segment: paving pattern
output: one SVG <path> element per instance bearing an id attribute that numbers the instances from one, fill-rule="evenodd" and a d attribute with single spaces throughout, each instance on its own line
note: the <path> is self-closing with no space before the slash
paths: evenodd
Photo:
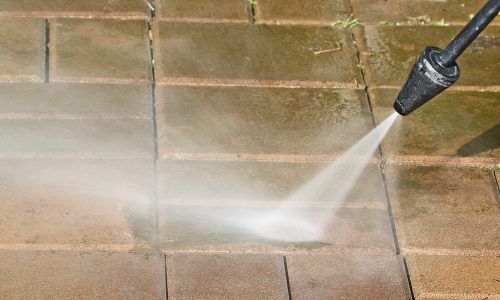
<path id="1" fill-rule="evenodd" d="M 306 242 L 271 240 L 227 224 L 227 219 L 266 215 L 278 208 L 287 209 L 285 199 L 393 112 L 392 103 L 417 54 L 428 44 L 444 47 L 451 37 L 467 22 L 484 1 L 282 0 L 215 0 L 205 3 L 181 0 L 99 0 L 75 1 L 1 0 L 0 11 L 0 299 L 470 299 L 500 299 L 500 172 L 496 166 L 500 161 L 500 17 L 459 58 L 463 76 L 454 87 L 408 117 L 399 118 L 343 203 L 332 203 L 330 194 L 324 194 L 302 205 L 302 214 L 318 220 L 325 211 L 333 212 L 318 239 Z M 356 17 L 361 23 L 349 29 L 346 23 Z"/>

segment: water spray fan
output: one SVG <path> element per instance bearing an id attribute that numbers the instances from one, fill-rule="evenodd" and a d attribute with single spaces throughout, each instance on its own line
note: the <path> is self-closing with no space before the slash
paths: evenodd
<path id="1" fill-rule="evenodd" d="M 456 60 L 470 44 L 486 27 L 498 14 L 500 10 L 500 0 L 489 0 L 481 9 L 461 31 L 449 44 L 444 50 L 434 46 L 427 46 L 419 56 L 408 77 L 404 83 L 394 104 L 394 109 L 401 115 L 406 116 L 442 92 L 456 82 L 460 75 L 460 70 Z"/>

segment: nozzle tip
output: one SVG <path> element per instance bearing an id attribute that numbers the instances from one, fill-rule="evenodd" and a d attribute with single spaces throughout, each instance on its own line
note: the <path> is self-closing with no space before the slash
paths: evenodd
<path id="1" fill-rule="evenodd" d="M 398 101 L 397 99 L 396 101 L 395 101 L 393 106 L 396 112 L 401 115 L 404 116 L 408 115 L 408 112 L 405 112 L 405 111 L 401 105 Z"/>

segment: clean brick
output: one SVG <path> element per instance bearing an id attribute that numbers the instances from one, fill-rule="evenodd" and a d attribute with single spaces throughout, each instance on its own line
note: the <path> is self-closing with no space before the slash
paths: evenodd
<path id="1" fill-rule="evenodd" d="M 337 21 L 347 19 L 349 10 L 344 0 L 315 0 L 311 1 L 291 0 L 286 1 L 282 0 L 259 0 L 255 6 L 255 17 L 257 22 L 267 23 L 282 24 L 290 23 L 295 24 L 313 24 L 330 25 Z"/>
<path id="2" fill-rule="evenodd" d="M 331 209 L 319 208 L 301 208 L 297 209 L 271 208 L 253 208 L 249 207 L 235 208 L 225 206 L 221 207 L 169 205 L 160 203 L 158 214 L 159 222 L 159 238 L 162 249 L 167 252 L 186 251 L 264 251 L 279 252 L 283 251 L 298 252 L 365 252 L 390 253 L 394 252 L 394 245 L 391 228 L 387 211 L 374 209 L 340 208 Z M 277 240 L 260 235 L 253 230 L 258 228 L 272 235 L 271 231 L 275 233 L 282 239 L 284 235 L 292 232 L 307 237 L 312 241 L 302 242 Z M 285 225 L 267 227 L 258 225 L 277 213 L 287 215 L 293 225 L 289 228 Z M 309 236 L 310 231 L 307 224 L 320 229 L 319 235 L 313 238 Z M 292 235 L 291 239 L 297 239 L 297 235 Z"/>
<path id="3" fill-rule="evenodd" d="M 177 80 L 199 82 L 230 83 L 247 83 L 272 84 L 276 85 L 298 81 L 307 81 L 311 84 L 320 85 L 357 87 L 358 83 L 362 82 L 356 61 L 350 32 L 323 27 L 295 26 L 274 26 L 243 24 L 195 24 L 158 22 L 155 27 L 155 69 L 158 81 L 173 81 Z M 313 51 L 329 49 L 341 47 L 340 51 L 315 55 Z"/>
<path id="4" fill-rule="evenodd" d="M 246 0 L 213 0 L 208 3 L 194 1 L 176 0 L 157 0 L 158 13 L 159 19 L 172 19 L 196 21 L 205 20 L 203 21 L 220 22 L 248 22 L 248 18 Z"/>
<path id="5" fill-rule="evenodd" d="M 147 22 L 136 20 L 73 19 L 57 19 L 51 22 L 50 51 L 50 79 L 56 81 L 84 81 L 123 82 L 150 81 L 152 79 Z"/>
<path id="6" fill-rule="evenodd" d="M 2 159 L 0 163 L 0 201 L 2 205 L 0 212 L 0 244 L 4 247 L 20 247 L 48 249 L 87 248 L 109 248 L 118 250 L 149 247 L 154 230 L 151 211 L 153 195 L 153 163 L 149 161 L 121 160 L 10 160 Z"/>
<path id="7" fill-rule="evenodd" d="M 200 161 L 178 160 L 163 160 L 158 163 L 158 188 L 159 199 L 170 204 L 177 203 L 199 205 L 250 206 L 268 206 L 287 205 L 283 202 L 298 189 L 309 182 L 329 165 L 325 163 L 297 163 L 246 161 Z M 369 164 L 363 172 L 359 179 L 345 199 L 334 199 L 337 191 L 332 189 L 331 181 L 328 181 L 323 189 L 315 189 L 320 193 L 303 200 L 300 206 L 329 207 L 335 206 L 385 209 L 387 205 L 383 182 L 378 164 Z"/>
<path id="8" fill-rule="evenodd" d="M 445 253 L 499 253 L 500 247 L 498 229 L 499 224 L 498 213 L 498 192 L 492 172 L 488 170 L 467 168 L 432 166 L 403 166 L 389 165 L 387 173 L 389 193 L 393 204 L 394 216 L 400 244 L 403 251 L 408 252 L 424 252 L 436 254 Z"/>
<path id="9" fill-rule="evenodd" d="M 500 299 L 499 281 L 500 271 L 500 259 L 498 256 L 484 257 L 460 256 L 409 255 L 407 258 L 413 291 L 417 299 Z"/>
<path id="10" fill-rule="evenodd" d="M 368 102 L 363 90 L 261 88 L 239 87 L 201 87 L 168 86 L 158 88 L 158 135 L 160 156 L 175 153 L 228 153 L 290 155 L 327 155 L 333 157 L 338 156 L 373 128 Z"/>
<path id="11" fill-rule="evenodd" d="M 438 1 L 406 0 L 393 1 L 381 0 L 351 0 L 353 12 L 355 17 L 361 19 L 362 22 L 369 22 L 374 23 L 383 22 L 407 24 L 431 24 L 442 19 L 447 23 L 465 23 L 470 20 L 470 16 L 476 14 L 479 9 L 487 2 L 482 0 L 456 0 Z"/>
<path id="12" fill-rule="evenodd" d="M 498 142 L 500 135 L 500 124 L 498 124 L 498 113 L 500 109 L 500 93 L 490 92 L 447 91 L 406 117 L 398 119 L 395 124 L 384 140 L 382 144 L 385 157 L 391 160 L 402 161 L 448 161 L 452 160 L 472 164 L 482 163 L 491 165 L 500 158 L 500 148 L 498 148 Z M 399 90 L 387 89 L 370 89 L 370 96 L 376 121 L 380 123 L 395 110 L 392 106 Z"/>
<path id="13" fill-rule="evenodd" d="M 46 0 L 42 1 L 36 0 L 2 0 L 0 4 L 0 15 L 28 16 L 59 17 L 100 17 L 123 18 L 140 18 L 147 19 L 149 10 L 148 6 L 144 0 L 92 0 L 78 1 L 56 0 Z"/>
<path id="14" fill-rule="evenodd" d="M 6 299 L 160 299 L 165 297 L 165 291 L 163 258 L 159 255 L 152 253 L 99 252 L 89 251 L 18 251 L 0 250 L 0 295 Z"/>
<path id="15" fill-rule="evenodd" d="M 286 257 L 292 299 L 411 299 L 410 293 L 403 264 L 402 258 L 398 256 L 354 255 L 297 255 L 290 255 Z"/>
<path id="16" fill-rule="evenodd" d="M 236 254 L 194 254 L 181 254 L 167 255 L 166 260 L 168 295 L 169 299 L 284 299 L 289 299 L 283 257 L 276 255 Z"/>
<path id="17" fill-rule="evenodd" d="M 0 21 L 2 25 L 0 28 L 0 81 L 44 81 L 45 65 L 45 24 L 44 20 L 35 18 L 31 19 L 23 18 L 0 17 Z"/>
<path id="18" fill-rule="evenodd" d="M 450 40 L 462 29 L 458 26 L 364 26 L 357 33 L 360 46 L 362 61 L 365 66 L 367 86 L 394 86 L 398 88 L 402 85 L 420 52 L 428 45 L 433 45 L 442 48 L 446 47 Z M 461 77 L 454 86 L 477 86 L 478 88 L 486 86 L 499 86 L 500 82 L 496 74 L 500 66 L 500 62 L 497 58 L 500 48 L 500 26 L 490 26 L 477 38 L 457 61 L 461 69 Z"/>

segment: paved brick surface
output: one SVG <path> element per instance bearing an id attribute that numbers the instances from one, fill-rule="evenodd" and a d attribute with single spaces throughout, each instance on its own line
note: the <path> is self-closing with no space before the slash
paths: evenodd
<path id="1" fill-rule="evenodd" d="M 268 226 L 260 222 L 271 218 L 277 212 L 277 208 L 257 208 L 245 207 L 241 208 L 197 206 L 174 206 L 161 203 L 158 211 L 159 223 L 159 237 L 162 248 L 167 252 L 186 251 L 214 251 L 261 252 L 274 251 L 301 252 L 377 252 L 392 253 L 395 249 L 387 211 L 374 209 L 339 208 L 331 211 L 326 209 L 302 208 L 298 210 L 280 210 L 278 214 L 290 215 L 291 223 Z M 271 238 L 277 233 L 282 240 L 285 234 L 289 235 L 291 239 L 301 239 L 314 232 L 315 225 L 325 221 L 324 227 L 319 226 L 320 230 L 317 235 L 308 242 L 281 241 Z"/>
<path id="2" fill-rule="evenodd" d="M 490 166 L 500 159 L 499 139 L 500 133 L 500 126 L 498 122 L 498 111 L 500 111 L 500 93 L 494 92 L 481 92 L 447 91 L 420 108 L 410 115 L 398 120 L 382 143 L 384 155 L 387 159 L 399 161 L 417 161 L 438 162 L 452 161 L 470 164 L 477 164 L 482 163 Z M 370 89 L 370 98 L 377 123 L 382 122 L 387 116 L 393 112 L 393 103 L 399 90 L 389 89 Z"/>
<path id="3" fill-rule="evenodd" d="M 151 87 L 147 85 L 97 84 L 65 83 L 36 84 L 32 83 L 2 83 L 0 87 L 0 119 L 51 119 L 83 119 L 102 118 L 115 119 L 119 118 L 140 119 L 151 119 L 152 103 Z"/>
<path id="4" fill-rule="evenodd" d="M 55 0 L 46 0 L 42 1 L 34 0 L 3 0 L 0 4 L 0 15 L 29 16 L 38 16 L 51 17 L 55 16 L 74 17 L 100 17 L 123 18 L 147 18 L 149 13 L 149 9 L 145 1 L 137 0 L 93 0 L 77 1 Z"/>
<path id="5" fill-rule="evenodd" d="M 277 255 L 235 254 L 177 254 L 173 255 L 167 255 L 166 260 L 168 295 L 168 299 L 289 299 L 288 295 L 283 258 Z"/>
<path id="6" fill-rule="evenodd" d="M 50 43 L 50 79 L 54 81 L 75 81 L 124 82 L 150 81 L 152 77 L 151 72 L 151 64 L 147 26 L 146 21 L 132 20 L 74 19 L 60 19 L 51 20 Z"/>
<path id="7" fill-rule="evenodd" d="M 406 24 L 431 24 L 442 19 L 447 23 L 459 23 L 464 24 L 470 20 L 470 15 L 473 15 L 487 2 L 479 0 L 455 0 L 439 1 L 405 0 L 394 1 L 378 0 L 350 0 L 355 18 L 360 18 L 362 22 L 368 22 L 375 23 L 384 22 Z"/>
<path id="8" fill-rule="evenodd" d="M 220 0 L 210 1 L 210 3 L 202 3 L 194 1 L 172 0 L 158 0 L 157 3 L 158 18 L 164 20 L 166 19 L 171 20 L 187 21 L 196 22 L 200 21 L 211 22 L 249 22 L 249 17 L 247 13 L 247 8 L 246 1 L 224 0 Z"/>
<path id="9" fill-rule="evenodd" d="M 409 252 L 427 252 L 436 254 L 457 253 L 499 253 L 500 246 L 498 228 L 499 224 L 498 213 L 498 203 L 499 195 L 493 175 L 490 170 L 467 168 L 411 166 L 395 166 L 389 165 L 387 174 L 390 196 L 393 204 L 394 216 L 400 244 L 403 250 Z"/>
<path id="10" fill-rule="evenodd" d="M 442 48 L 460 31 L 461 27 L 457 26 L 366 26 L 357 31 L 362 60 L 365 69 L 367 85 L 372 86 L 393 86 L 399 88 L 405 80 L 419 53 L 423 50 L 425 46 L 432 45 Z M 500 68 L 500 63 L 497 58 L 500 47 L 500 26 L 490 26 L 476 39 L 457 61 L 461 69 L 461 76 L 454 86 L 475 86 L 479 89 L 489 86 L 498 86 L 499 82 L 494 72 Z"/>
<path id="11" fill-rule="evenodd" d="M 157 100 L 158 104 L 158 134 L 160 155 L 166 156 L 173 153 L 209 153 L 285 155 L 309 155 L 338 156 L 373 128 L 367 100 L 363 90 L 263 88 L 235 87 L 201 87 L 167 86 L 158 89 Z"/>
<path id="12" fill-rule="evenodd" d="M 0 17 L 0 21 L 2 25 L 0 29 L 0 63 L 0 81 L 43 81 L 45 76 L 45 21 L 42 19 L 32 19 L 18 18 Z"/>
<path id="13" fill-rule="evenodd" d="M 409 255 L 407 259 L 414 293 L 417 299 L 496 299 L 500 298 L 499 280 L 500 274 L 500 260 L 499 256 L 483 257 L 457 256 Z"/>
<path id="14" fill-rule="evenodd" d="M 124 249 L 149 247 L 154 229 L 151 217 L 152 181 L 152 162 L 144 161 L 120 160 L 8 160 L 2 159 L 0 163 L 0 198 L 2 202 L 0 213 L 0 243 L 2 248 L 14 248 L 71 249 L 75 248 Z"/>
<path id="15" fill-rule="evenodd" d="M 163 160 L 158 163 L 158 195 L 160 200 L 172 204 L 244 206 L 248 205 L 268 207 L 270 206 L 285 205 L 284 201 L 299 188 L 329 165 L 325 163 L 299 163 L 244 161 L 200 161 L 178 160 Z M 380 170 L 377 164 L 369 164 L 352 190 L 344 201 L 335 199 L 336 191 L 331 189 L 330 184 L 316 196 L 309 199 L 305 199 L 301 206 L 316 207 L 329 207 L 333 206 L 386 209 L 387 205 L 385 192 Z"/>
<path id="16" fill-rule="evenodd" d="M 128 253 L 81 251 L 12 251 L 0 250 L 0 295 L 6 299 L 145 299 L 160 299 L 164 294 L 164 278 L 161 272 L 163 258 L 152 253 Z"/>
<path id="17" fill-rule="evenodd" d="M 257 22 L 277 24 L 305 24 L 328 25 L 340 20 L 345 20 L 349 15 L 349 10 L 347 2 L 343 0 L 336 0 L 332 1 L 324 0 L 305 1 L 295 0 L 288 1 L 280 0 L 259 0 L 255 6 L 255 17 Z"/>
<path id="18" fill-rule="evenodd" d="M 402 258 L 397 256 L 353 255 L 299 255 L 290 255 L 286 257 L 292 299 L 411 299 Z"/>
<path id="19" fill-rule="evenodd" d="M 193 24 L 157 22 L 155 28 L 155 69 L 158 81 L 217 82 L 223 84 L 247 83 L 266 84 L 299 84 L 294 81 L 306 81 L 301 84 L 325 86 L 326 85 L 354 87 L 362 81 L 355 58 L 350 32 L 328 28 L 304 26 L 272 26 L 244 24 Z M 313 51 L 340 48 L 340 51 L 315 55 Z"/>

